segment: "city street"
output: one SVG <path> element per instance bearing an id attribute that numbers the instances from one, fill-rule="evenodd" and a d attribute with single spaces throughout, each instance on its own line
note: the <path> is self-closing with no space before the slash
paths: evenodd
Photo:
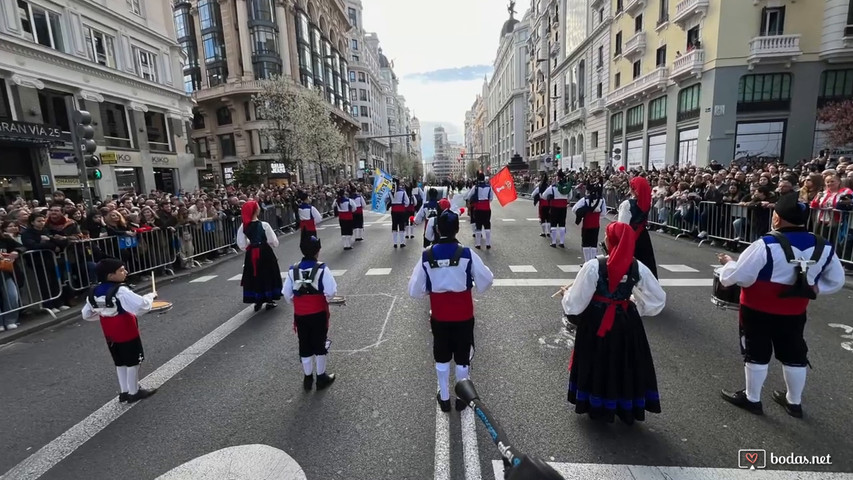
<path id="1" fill-rule="evenodd" d="M 435 402 L 436 383 L 426 300 L 409 299 L 405 286 L 422 249 L 420 235 L 404 249 L 391 248 L 390 215 L 366 214 L 366 240 L 343 252 L 336 218 L 321 223 L 322 259 L 333 270 L 346 305 L 332 305 L 330 369 L 339 379 L 327 391 L 304 393 L 290 306 L 281 301 L 277 309 L 255 313 L 240 301 L 241 255 L 190 276 L 157 284 L 158 297 L 175 303 L 171 311 L 139 318 L 146 358 L 142 368 L 143 386 L 161 388 L 155 396 L 132 405 L 118 404 L 115 373 L 98 322 L 71 322 L 0 347 L 0 382 L 3 386 L 0 449 L 2 479 L 154 479 L 194 459 L 227 447 L 248 446 L 243 457 L 274 470 L 290 468 L 286 457 L 274 466 L 269 452 L 284 451 L 304 472 L 304 476 L 273 474 L 268 478 L 347 479 L 496 479 L 500 455 L 472 411 L 440 413 Z M 563 328 L 559 300 L 550 296 L 580 270 L 580 235 L 571 213 L 567 249 L 553 249 L 540 237 L 536 211 L 529 199 L 520 199 L 504 208 L 493 202 L 493 249 L 477 251 L 496 276 L 493 289 L 476 298 L 476 353 L 470 372 L 479 392 L 518 449 L 551 462 L 568 478 L 770 478 L 853 478 L 853 440 L 853 323 L 850 319 L 853 289 L 812 302 L 806 331 L 811 365 L 803 402 L 805 419 L 791 418 L 770 397 L 772 390 L 784 388 L 780 364 L 774 360 L 763 393 L 765 416 L 755 416 L 721 401 L 720 388 L 743 388 L 743 366 L 738 348 L 737 312 L 717 310 L 710 303 L 716 248 L 653 232 L 652 236 L 668 304 L 661 315 L 644 320 L 656 365 L 663 412 L 633 426 L 596 423 L 574 413 L 566 401 L 567 365 L 573 339 Z M 768 457 L 766 476 L 738 469 L 738 449 L 765 449 Z M 770 465 L 769 455 L 831 455 L 831 465 Z M 288 234 L 276 251 L 282 271 L 299 259 L 298 236 Z M 458 238 L 471 245 L 470 225 L 464 223 Z M 644 467 L 691 467 L 697 470 Z"/>

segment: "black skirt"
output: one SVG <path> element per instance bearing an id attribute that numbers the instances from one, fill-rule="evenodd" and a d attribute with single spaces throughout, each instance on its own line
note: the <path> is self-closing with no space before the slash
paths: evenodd
<path id="1" fill-rule="evenodd" d="M 661 409 L 654 365 L 648 342 L 640 316 L 632 303 L 627 311 L 617 307 L 614 323 L 610 331 L 603 337 L 598 337 L 597 333 L 605 311 L 604 304 L 593 301 L 581 315 L 578 324 L 574 349 L 570 362 L 570 372 L 568 390 L 568 401 L 574 405 L 577 413 L 612 422 L 616 415 L 627 424 L 645 420 L 645 412 L 661 413 Z"/>
<path id="2" fill-rule="evenodd" d="M 281 298 L 283 285 L 277 258 L 273 250 L 268 244 L 265 243 L 256 248 L 259 250 L 257 262 L 253 262 L 253 252 L 251 248 L 246 252 L 241 284 L 243 288 L 243 303 L 251 304 L 272 302 Z"/>
<path id="3" fill-rule="evenodd" d="M 354 224 L 354 220 L 349 220 L 339 219 L 339 222 L 342 236 L 349 236 L 353 235 Z"/>
<path id="4" fill-rule="evenodd" d="M 654 252 L 649 232 L 646 228 L 642 228 L 636 237 L 635 250 L 635 258 L 646 266 L 656 278 L 658 278 L 658 274 L 656 266 L 656 261 Z"/>
<path id="5" fill-rule="evenodd" d="M 353 228 L 355 229 L 359 229 L 364 228 L 364 215 L 363 213 L 359 213 L 355 212 L 357 213 L 353 213 Z"/>

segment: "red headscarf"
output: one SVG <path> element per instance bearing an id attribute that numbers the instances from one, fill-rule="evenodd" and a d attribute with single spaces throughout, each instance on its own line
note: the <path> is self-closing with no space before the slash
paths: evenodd
<path id="1" fill-rule="evenodd" d="M 643 177 L 638 176 L 630 179 L 630 186 L 636 192 L 637 205 L 643 213 L 648 213 L 651 207 L 652 197 L 651 188 L 647 180 Z"/>
<path id="2" fill-rule="evenodd" d="M 244 233 L 248 229 L 249 223 L 252 222 L 255 211 L 259 210 L 259 206 L 257 202 L 253 200 L 249 200 L 242 207 L 242 212 L 241 210 Z"/>
<path id="3" fill-rule="evenodd" d="M 634 232 L 628 224 L 616 222 L 611 222 L 606 228 L 605 235 L 607 240 L 609 251 L 609 256 L 607 260 L 608 283 L 608 287 L 611 292 L 615 291 L 622 279 L 628 272 L 634 258 L 635 242 Z"/>

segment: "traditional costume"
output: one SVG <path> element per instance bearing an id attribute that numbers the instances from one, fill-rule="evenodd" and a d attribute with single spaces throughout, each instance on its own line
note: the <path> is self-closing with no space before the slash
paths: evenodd
<path id="1" fill-rule="evenodd" d="M 548 187 L 545 191 L 543 195 L 549 202 L 550 225 L 550 233 L 551 247 L 556 248 L 559 241 L 560 248 L 565 248 L 566 222 L 571 185 L 566 181 L 564 172 L 560 169 L 557 173 L 558 182 Z"/>
<path id="2" fill-rule="evenodd" d="M 808 348 L 803 336 L 809 302 L 818 296 L 838 292 L 845 284 L 844 270 L 831 245 L 807 230 L 808 210 L 805 204 L 799 203 L 796 194 L 786 194 L 777 201 L 774 208 L 774 231 L 753 242 L 740 256 L 737 261 L 728 261 L 719 271 L 720 283 L 725 286 L 738 285 L 742 287 L 740 301 L 740 348 L 744 357 L 746 385 L 744 391 L 721 391 L 723 399 L 756 414 L 762 414 L 761 392 L 772 353 L 782 363 L 786 391 L 774 391 L 772 396 L 791 416 L 802 417 L 801 396 L 805 385 Z"/>
<path id="3" fill-rule="evenodd" d="M 334 297 L 337 292 L 337 285 L 330 269 L 324 263 L 317 261 L 321 245 L 320 240 L 314 237 L 300 245 L 303 256 L 301 261 L 290 268 L 284 282 L 283 293 L 286 301 L 293 304 L 294 314 L 294 329 L 298 336 L 300 358 L 304 373 L 303 388 L 308 391 L 312 389 L 314 381 L 314 362 L 316 362 L 316 381 L 318 391 L 328 387 L 335 379 L 335 375 L 326 373 L 328 346 L 327 336 L 330 316 L 328 300 Z"/>
<path id="4" fill-rule="evenodd" d="M 401 249 L 406 246 L 405 232 L 405 228 L 408 222 L 407 208 L 410 203 L 410 200 L 404 189 L 395 184 L 391 191 L 386 194 L 385 201 L 386 205 L 390 207 L 392 219 L 392 235 L 394 244 L 394 248 L 398 248 L 398 243 Z"/>
<path id="5" fill-rule="evenodd" d="M 243 289 L 243 303 L 254 304 L 255 311 L 259 311 L 265 303 L 268 310 L 276 306 L 275 301 L 281 298 L 282 280 L 277 258 L 272 248 L 279 246 L 278 238 L 268 223 L 257 220 L 256 216 L 259 209 L 257 202 L 248 200 L 242 207 L 242 223 L 237 232 L 236 241 L 239 248 L 246 251 L 241 282 Z"/>
<path id="6" fill-rule="evenodd" d="M 478 183 L 471 190 L 468 195 L 469 200 L 475 226 L 475 248 L 481 249 L 481 237 L 484 237 L 487 249 L 491 249 L 491 209 L 490 204 L 493 197 L 492 187 L 485 180 L 485 175 L 481 171 L 478 175 Z"/>
<path id="7" fill-rule="evenodd" d="M 336 215 L 338 216 L 344 250 L 351 250 L 353 243 L 352 238 L 354 229 L 353 222 L 354 214 L 356 207 L 353 201 L 345 195 L 344 191 L 340 190 L 334 207 Z"/>
<path id="8" fill-rule="evenodd" d="M 414 215 L 420 207 L 419 200 L 414 196 L 412 187 L 408 186 L 406 189 L 406 193 L 410 199 L 410 203 L 406 208 L 407 219 L 406 217 L 405 239 L 411 239 L 415 238 L 413 233 L 414 225 Z"/>
<path id="9" fill-rule="evenodd" d="M 580 200 L 573 206 L 572 210 L 576 215 L 576 224 L 581 224 L 581 237 L 582 249 L 585 262 L 596 258 L 598 251 L 598 239 L 600 228 L 600 216 L 607 211 L 604 199 L 602 197 L 602 187 L 598 184 L 590 184 L 587 190 L 587 195 Z"/>
<path id="10" fill-rule="evenodd" d="M 441 211 L 438 199 L 438 191 L 432 187 L 428 192 L 428 199 L 418 211 L 413 222 L 418 225 L 425 221 L 424 232 L 424 248 L 428 247 L 434 240 L 431 229 L 430 220 L 438 216 Z M 449 201 L 444 200 L 447 204 L 449 207 Z"/>
<path id="11" fill-rule="evenodd" d="M 320 213 L 314 206 L 307 202 L 309 196 L 304 192 L 299 192 L 298 196 L 301 202 L 297 211 L 297 219 L 301 233 L 301 241 L 304 241 L 309 238 L 317 236 L 317 224 L 322 221 L 322 216 Z"/>
<path id="12" fill-rule="evenodd" d="M 666 295 L 658 282 L 646 266 L 634 259 L 634 234 L 628 225 L 612 222 L 605 228 L 610 256 L 593 259 L 584 264 L 570 288 L 564 294 L 562 304 L 565 314 L 576 319 L 577 329 L 574 348 L 569 364 L 568 401 L 575 405 L 575 412 L 611 422 L 616 415 L 627 424 L 644 420 L 646 411 L 657 413 L 661 411 L 654 365 L 641 317 L 657 315 L 665 305 Z"/>
<path id="13" fill-rule="evenodd" d="M 534 206 L 538 205 L 538 214 L 542 231 L 539 237 L 548 237 L 550 233 L 550 221 L 549 200 L 543 196 L 549 186 L 547 174 L 543 174 L 541 180 L 532 193 L 532 197 Z"/>
<path id="14" fill-rule="evenodd" d="M 139 365 L 144 359 L 144 352 L 138 327 L 138 316 L 151 310 L 155 293 L 150 293 L 140 297 L 124 283 L 127 273 L 121 261 L 113 258 L 106 258 L 97 263 L 95 270 L 99 284 L 90 289 L 87 301 L 82 308 L 82 319 L 89 321 L 99 320 L 110 353 L 116 368 L 120 389 L 119 402 L 132 403 L 145 398 L 155 393 L 156 389 L 139 389 Z"/>
<path id="15" fill-rule="evenodd" d="M 433 351 L 439 387 L 436 398 L 442 411 L 450 412 L 450 399 L 449 380 L 451 359 L 456 362 L 456 382 L 468 378 L 469 368 L 474 346 L 474 304 L 471 289 L 475 287 L 479 293 L 485 292 L 493 283 L 493 275 L 476 253 L 458 243 L 456 238 L 459 228 L 459 217 L 454 211 L 446 210 L 437 218 L 436 223 L 440 237 L 435 244 L 425 250 L 414 269 L 407 288 L 412 298 L 422 298 L 429 294 L 431 311 L 430 316 L 431 329 L 434 338 Z M 456 400 L 456 410 L 463 410 L 467 404 L 460 399 Z"/>
<path id="16" fill-rule="evenodd" d="M 651 189 L 647 180 L 642 177 L 634 177 L 630 182 L 633 197 L 622 202 L 619 207 L 617 221 L 623 223 L 629 224 L 634 231 L 636 239 L 635 257 L 647 267 L 657 279 L 658 276 L 655 257 L 650 236 L 646 227 L 652 199 L 651 194 Z"/>
<path id="17" fill-rule="evenodd" d="M 358 194 L 356 190 L 352 190 L 350 194 L 350 199 L 355 207 L 355 211 L 353 214 L 353 225 L 354 239 L 356 242 L 363 241 L 364 221 L 364 208 L 366 208 L 366 203 L 364 198 L 362 195 Z"/>

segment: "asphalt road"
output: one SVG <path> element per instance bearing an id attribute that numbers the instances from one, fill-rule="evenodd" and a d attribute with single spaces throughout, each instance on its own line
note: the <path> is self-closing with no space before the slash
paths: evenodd
<path id="1" fill-rule="evenodd" d="M 484 429 L 469 416 L 437 414 L 434 398 L 436 387 L 426 302 L 408 298 L 405 287 L 420 252 L 420 239 L 410 240 L 407 249 L 392 249 L 388 217 L 368 215 L 365 241 L 344 253 L 334 218 L 324 223 L 322 259 L 334 270 L 346 270 L 336 279 L 347 305 L 332 307 L 330 370 L 339 377 L 327 391 L 303 393 L 291 309 L 283 303 L 274 311 L 251 314 L 240 301 L 241 256 L 176 281 L 157 284 L 160 298 L 176 304 L 169 313 L 146 315 L 140 321 L 146 356 L 142 376 L 157 371 L 147 382 L 163 383 L 158 394 L 129 408 L 113 404 L 117 390 L 114 370 L 97 323 L 76 322 L 38 333 L 0 348 L 0 433 L 0 470 L 9 478 L 82 479 L 153 479 L 184 463 L 229 446 L 266 445 L 285 452 L 300 465 L 308 479 L 361 479 L 494 478 L 493 461 L 500 458 Z M 558 300 L 549 298 L 557 286 L 496 286 L 477 299 L 476 356 L 470 373 L 484 399 L 519 449 L 558 463 L 581 478 L 595 478 L 590 467 L 565 464 L 668 466 L 737 469 L 739 449 L 764 449 L 779 455 L 831 455 L 832 465 L 769 466 L 773 469 L 853 473 L 853 384 L 850 380 L 853 363 L 852 322 L 853 290 L 813 302 L 806 332 L 812 364 L 804 397 L 805 419 L 794 420 L 770 400 L 770 391 L 784 387 L 780 365 L 774 362 L 765 389 L 765 415 L 758 418 L 720 401 L 719 388 L 742 388 L 743 368 L 738 349 L 736 312 L 715 310 L 709 301 L 715 249 L 655 233 L 654 244 L 662 278 L 668 279 L 666 310 L 645 322 L 657 368 L 663 413 L 635 426 L 600 425 L 573 413 L 565 401 L 566 367 L 572 340 L 563 331 Z M 499 280 L 526 280 L 539 285 L 570 279 L 581 260 L 579 233 L 572 224 L 565 249 L 551 249 L 539 235 L 533 204 L 522 199 L 503 208 L 493 204 L 493 249 L 478 251 Z M 300 259 L 296 236 L 287 236 L 277 250 L 281 269 Z M 472 240 L 466 223 L 459 238 Z"/>

